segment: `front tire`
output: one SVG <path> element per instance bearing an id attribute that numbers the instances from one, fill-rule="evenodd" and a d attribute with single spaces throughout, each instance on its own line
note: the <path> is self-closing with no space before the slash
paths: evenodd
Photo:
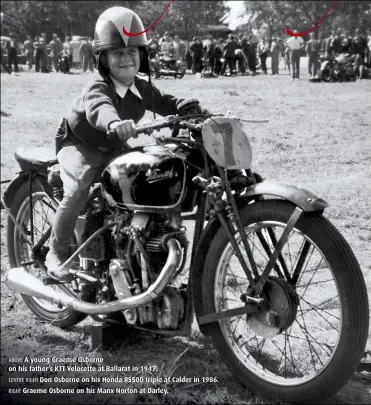
<path id="1" fill-rule="evenodd" d="M 324 67 L 324 68 L 322 72 L 322 80 L 325 82 L 329 83 L 335 81 L 334 71 L 334 67 L 333 64 L 329 63 Z"/>
<path id="2" fill-rule="evenodd" d="M 364 352 L 368 332 L 369 312 L 367 293 L 362 273 L 355 257 L 346 241 L 330 222 L 319 213 L 303 213 L 296 225 L 282 251 L 283 260 L 287 266 L 289 277 L 280 277 L 279 271 L 273 270 L 264 290 L 270 306 L 280 315 L 281 329 L 268 328 L 258 315 L 241 315 L 223 319 L 208 325 L 211 338 L 221 357 L 241 384 L 253 391 L 276 400 L 295 403 L 312 403 L 321 402 L 331 397 L 346 383 L 356 370 Z M 204 313 L 207 314 L 243 306 L 240 296 L 245 292 L 249 284 L 224 231 L 220 228 L 210 245 L 202 280 L 202 294 L 204 298 Z M 273 230 L 278 240 L 295 208 L 292 204 L 281 200 L 265 200 L 246 206 L 240 213 L 259 273 L 263 271 L 274 248 L 274 243 L 269 233 Z M 279 269 L 283 272 L 283 264 L 277 261 Z M 243 245 L 238 238 L 241 250 Z M 263 244 L 259 238 L 263 235 Z"/>
<path id="3" fill-rule="evenodd" d="M 82 321 L 87 315 L 73 310 L 72 308 L 61 307 L 44 300 L 25 295 L 21 295 L 25 303 L 36 316 L 36 317 L 42 321 L 50 323 L 61 328 L 68 328 Z M 34 221 L 34 243 L 36 244 L 42 235 L 52 223 L 56 209 L 56 202 L 53 206 L 51 199 L 38 183 L 34 183 L 32 198 Z M 21 267 L 22 263 L 32 261 L 31 247 L 27 243 L 9 216 L 7 227 L 7 239 L 8 255 L 11 268 L 17 267 Z M 26 182 L 21 185 L 13 199 L 10 208 L 11 212 L 31 240 L 30 213 L 28 183 Z M 24 269 L 39 279 L 43 279 L 47 276 L 41 268 L 37 268 L 31 264 L 23 264 Z M 45 256 L 48 249 L 46 242 L 43 248 Z M 45 191 L 49 188 L 45 183 Z M 71 284 L 66 284 L 67 287 L 71 288 Z M 52 287 L 58 289 L 57 285 Z"/>

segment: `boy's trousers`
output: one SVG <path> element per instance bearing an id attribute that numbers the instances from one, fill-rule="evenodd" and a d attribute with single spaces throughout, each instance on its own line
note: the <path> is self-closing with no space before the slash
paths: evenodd
<path id="1" fill-rule="evenodd" d="M 98 151 L 92 151 L 81 145 L 64 146 L 58 153 L 57 158 L 60 165 L 60 175 L 63 182 L 64 195 L 55 215 L 50 242 L 50 249 L 60 255 L 68 255 L 70 245 L 77 219 L 80 213 L 84 208 L 88 200 L 90 186 L 95 182 L 99 182 L 100 176 L 102 172 L 112 158 L 112 154 L 105 154 Z"/>

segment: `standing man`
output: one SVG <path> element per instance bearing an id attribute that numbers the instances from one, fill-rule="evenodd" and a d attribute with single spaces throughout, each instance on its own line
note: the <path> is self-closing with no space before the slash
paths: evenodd
<path id="1" fill-rule="evenodd" d="M 52 61 L 48 54 L 49 49 L 47 40 L 46 33 L 41 33 L 41 37 L 40 40 L 42 47 L 42 54 L 43 52 L 42 59 L 42 66 L 41 70 L 45 73 L 49 73 L 52 69 Z"/>
<path id="2" fill-rule="evenodd" d="M 41 73 L 49 73 L 48 64 L 48 56 L 46 39 L 46 34 L 42 33 L 38 43 L 38 51 L 40 59 L 39 60 L 40 65 Z"/>
<path id="3" fill-rule="evenodd" d="M 28 34 L 27 39 L 24 43 L 24 47 L 23 51 L 24 55 L 26 58 L 26 62 L 28 66 L 28 71 L 32 70 L 33 62 L 33 60 L 34 48 L 32 39 L 30 35 L 29 36 Z"/>
<path id="4" fill-rule="evenodd" d="M 160 50 L 163 55 L 163 57 L 169 57 L 170 49 L 170 45 L 168 41 L 168 37 L 166 36 L 165 35 L 162 39 L 161 45 L 161 49 Z"/>
<path id="5" fill-rule="evenodd" d="M 212 76 L 214 76 L 215 60 L 215 46 L 213 37 L 210 35 L 204 45 L 204 53 L 207 64 L 210 67 Z"/>
<path id="6" fill-rule="evenodd" d="M 332 31 L 330 37 L 328 37 L 325 41 L 325 47 L 326 57 L 333 57 L 332 53 L 331 44 L 333 40 L 335 37 L 335 31 Z"/>
<path id="7" fill-rule="evenodd" d="M 270 53 L 271 55 L 271 74 L 274 75 L 278 75 L 279 73 L 279 65 L 280 47 L 276 37 L 273 37 L 271 45 Z"/>
<path id="8" fill-rule="evenodd" d="M 72 49 L 70 43 L 70 39 L 67 35 L 65 38 L 65 42 L 63 44 L 63 50 L 66 56 L 68 57 L 70 66 L 72 66 Z"/>
<path id="9" fill-rule="evenodd" d="M 261 41 L 259 42 L 258 47 L 258 53 L 260 58 L 261 64 L 262 73 L 267 74 L 266 60 L 267 60 L 269 49 L 269 45 L 267 40 L 266 37 L 263 37 Z"/>
<path id="10" fill-rule="evenodd" d="M 239 42 L 240 49 L 242 50 L 245 56 L 246 63 L 247 67 L 246 65 L 247 70 L 249 67 L 249 47 L 248 40 L 246 36 L 243 36 Z"/>
<path id="11" fill-rule="evenodd" d="M 310 39 L 306 44 L 305 49 L 308 56 L 308 71 L 310 78 L 311 79 L 317 76 L 318 64 L 319 55 L 320 47 L 320 42 L 317 40 L 315 38 L 314 32 L 310 32 Z M 313 66 L 313 71 L 312 69 Z"/>
<path id="12" fill-rule="evenodd" d="M 222 68 L 221 75 L 224 75 L 226 70 L 227 65 L 229 66 L 230 74 L 231 75 L 233 75 L 233 69 L 235 58 L 235 52 L 238 47 L 237 43 L 235 42 L 234 37 L 232 34 L 228 34 L 228 39 L 226 43 L 223 48 L 223 56 L 225 60 L 224 61 Z"/>
<path id="13" fill-rule="evenodd" d="M 179 60 L 182 62 L 186 61 L 185 60 L 186 50 L 186 46 L 185 42 L 181 39 L 179 39 Z"/>
<path id="14" fill-rule="evenodd" d="M 4 51 L 6 47 L 6 44 L 1 43 L 1 65 L 4 70 L 9 74 L 11 75 L 12 73 L 11 69 L 9 69 L 8 65 L 4 59 Z"/>
<path id="15" fill-rule="evenodd" d="M 221 38 L 220 37 L 218 41 L 216 41 L 214 51 L 214 73 L 218 76 L 220 75 L 222 67 L 221 59 L 223 54 L 223 39 Z"/>
<path id="16" fill-rule="evenodd" d="M 340 37 L 340 33 L 338 30 L 335 34 L 335 35 L 331 40 L 329 46 L 329 51 L 331 56 L 334 57 L 338 54 L 342 53 L 342 46 Z"/>
<path id="17" fill-rule="evenodd" d="M 359 67 L 364 63 L 367 49 L 367 42 L 365 37 L 360 34 L 359 29 L 354 30 L 355 35 L 352 42 L 352 54 L 357 55 L 355 63 L 356 67 L 357 73 L 359 73 Z"/>
<path id="18" fill-rule="evenodd" d="M 80 48 L 81 43 L 80 39 L 76 39 L 79 37 L 74 37 L 70 42 L 72 58 L 72 63 L 75 67 L 76 68 L 80 68 L 81 66 L 81 58 L 79 50 Z"/>
<path id="19" fill-rule="evenodd" d="M 14 65 L 14 72 L 18 72 L 17 46 L 17 42 L 12 33 L 9 33 L 10 40 L 6 43 L 6 48 L 8 52 L 8 67 L 11 72 L 12 70 L 12 65 Z"/>
<path id="20" fill-rule="evenodd" d="M 249 66 L 249 70 L 251 71 L 253 76 L 257 75 L 256 74 L 256 54 L 257 50 L 256 49 L 257 45 L 254 40 L 252 35 L 249 36 L 247 51 L 247 57 Z"/>
<path id="21" fill-rule="evenodd" d="M 300 78 L 300 58 L 302 50 L 304 46 L 304 41 L 302 37 L 298 36 L 292 36 L 287 40 L 286 45 L 288 48 L 290 52 L 291 61 L 292 67 L 292 79 L 295 80 L 299 80 Z M 298 33 L 298 31 L 294 29 L 294 33 Z"/>
<path id="22" fill-rule="evenodd" d="M 82 63 L 82 68 L 84 74 L 87 71 L 88 67 L 90 71 L 93 72 L 93 51 L 91 38 L 89 36 L 88 40 L 83 40 L 81 44 L 79 49 L 81 57 Z"/>
<path id="23" fill-rule="evenodd" d="M 191 41 L 190 47 L 189 47 L 192 58 L 192 74 L 199 73 L 201 73 L 202 69 L 202 65 L 201 60 L 202 56 L 203 48 L 202 44 L 198 37 L 194 37 L 192 43 Z"/>
<path id="24" fill-rule="evenodd" d="M 349 31 L 344 31 L 341 39 L 342 53 L 351 53 L 352 45 L 353 40 L 349 33 Z"/>
<path id="25" fill-rule="evenodd" d="M 55 72 L 59 72 L 59 58 L 60 54 L 63 50 L 63 48 L 57 39 L 57 34 L 53 34 L 53 38 L 51 42 L 50 43 L 50 54 Z"/>
<path id="26" fill-rule="evenodd" d="M 33 44 L 34 52 L 35 68 L 35 72 L 39 72 L 40 70 L 41 61 L 42 57 L 42 51 L 40 48 L 40 40 L 39 36 L 35 36 Z"/>

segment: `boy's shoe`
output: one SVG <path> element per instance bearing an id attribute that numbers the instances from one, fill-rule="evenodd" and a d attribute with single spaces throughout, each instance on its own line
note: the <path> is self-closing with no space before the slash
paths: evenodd
<path id="1" fill-rule="evenodd" d="M 47 268 L 47 274 L 53 279 L 63 283 L 67 283 L 73 280 L 73 275 L 69 272 L 69 268 L 65 268 L 59 269 L 62 265 L 69 257 L 65 255 L 59 255 L 51 251 L 49 251 L 46 257 L 45 264 Z"/>

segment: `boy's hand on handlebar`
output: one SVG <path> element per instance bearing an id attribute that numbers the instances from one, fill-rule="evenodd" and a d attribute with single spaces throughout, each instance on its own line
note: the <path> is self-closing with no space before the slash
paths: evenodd
<path id="1" fill-rule="evenodd" d="M 109 130 L 113 130 L 116 131 L 117 135 L 121 141 L 126 141 L 132 137 L 137 139 L 138 135 L 136 129 L 136 125 L 134 121 L 132 120 L 125 120 L 123 121 L 118 121 L 112 122 L 109 126 Z"/>

